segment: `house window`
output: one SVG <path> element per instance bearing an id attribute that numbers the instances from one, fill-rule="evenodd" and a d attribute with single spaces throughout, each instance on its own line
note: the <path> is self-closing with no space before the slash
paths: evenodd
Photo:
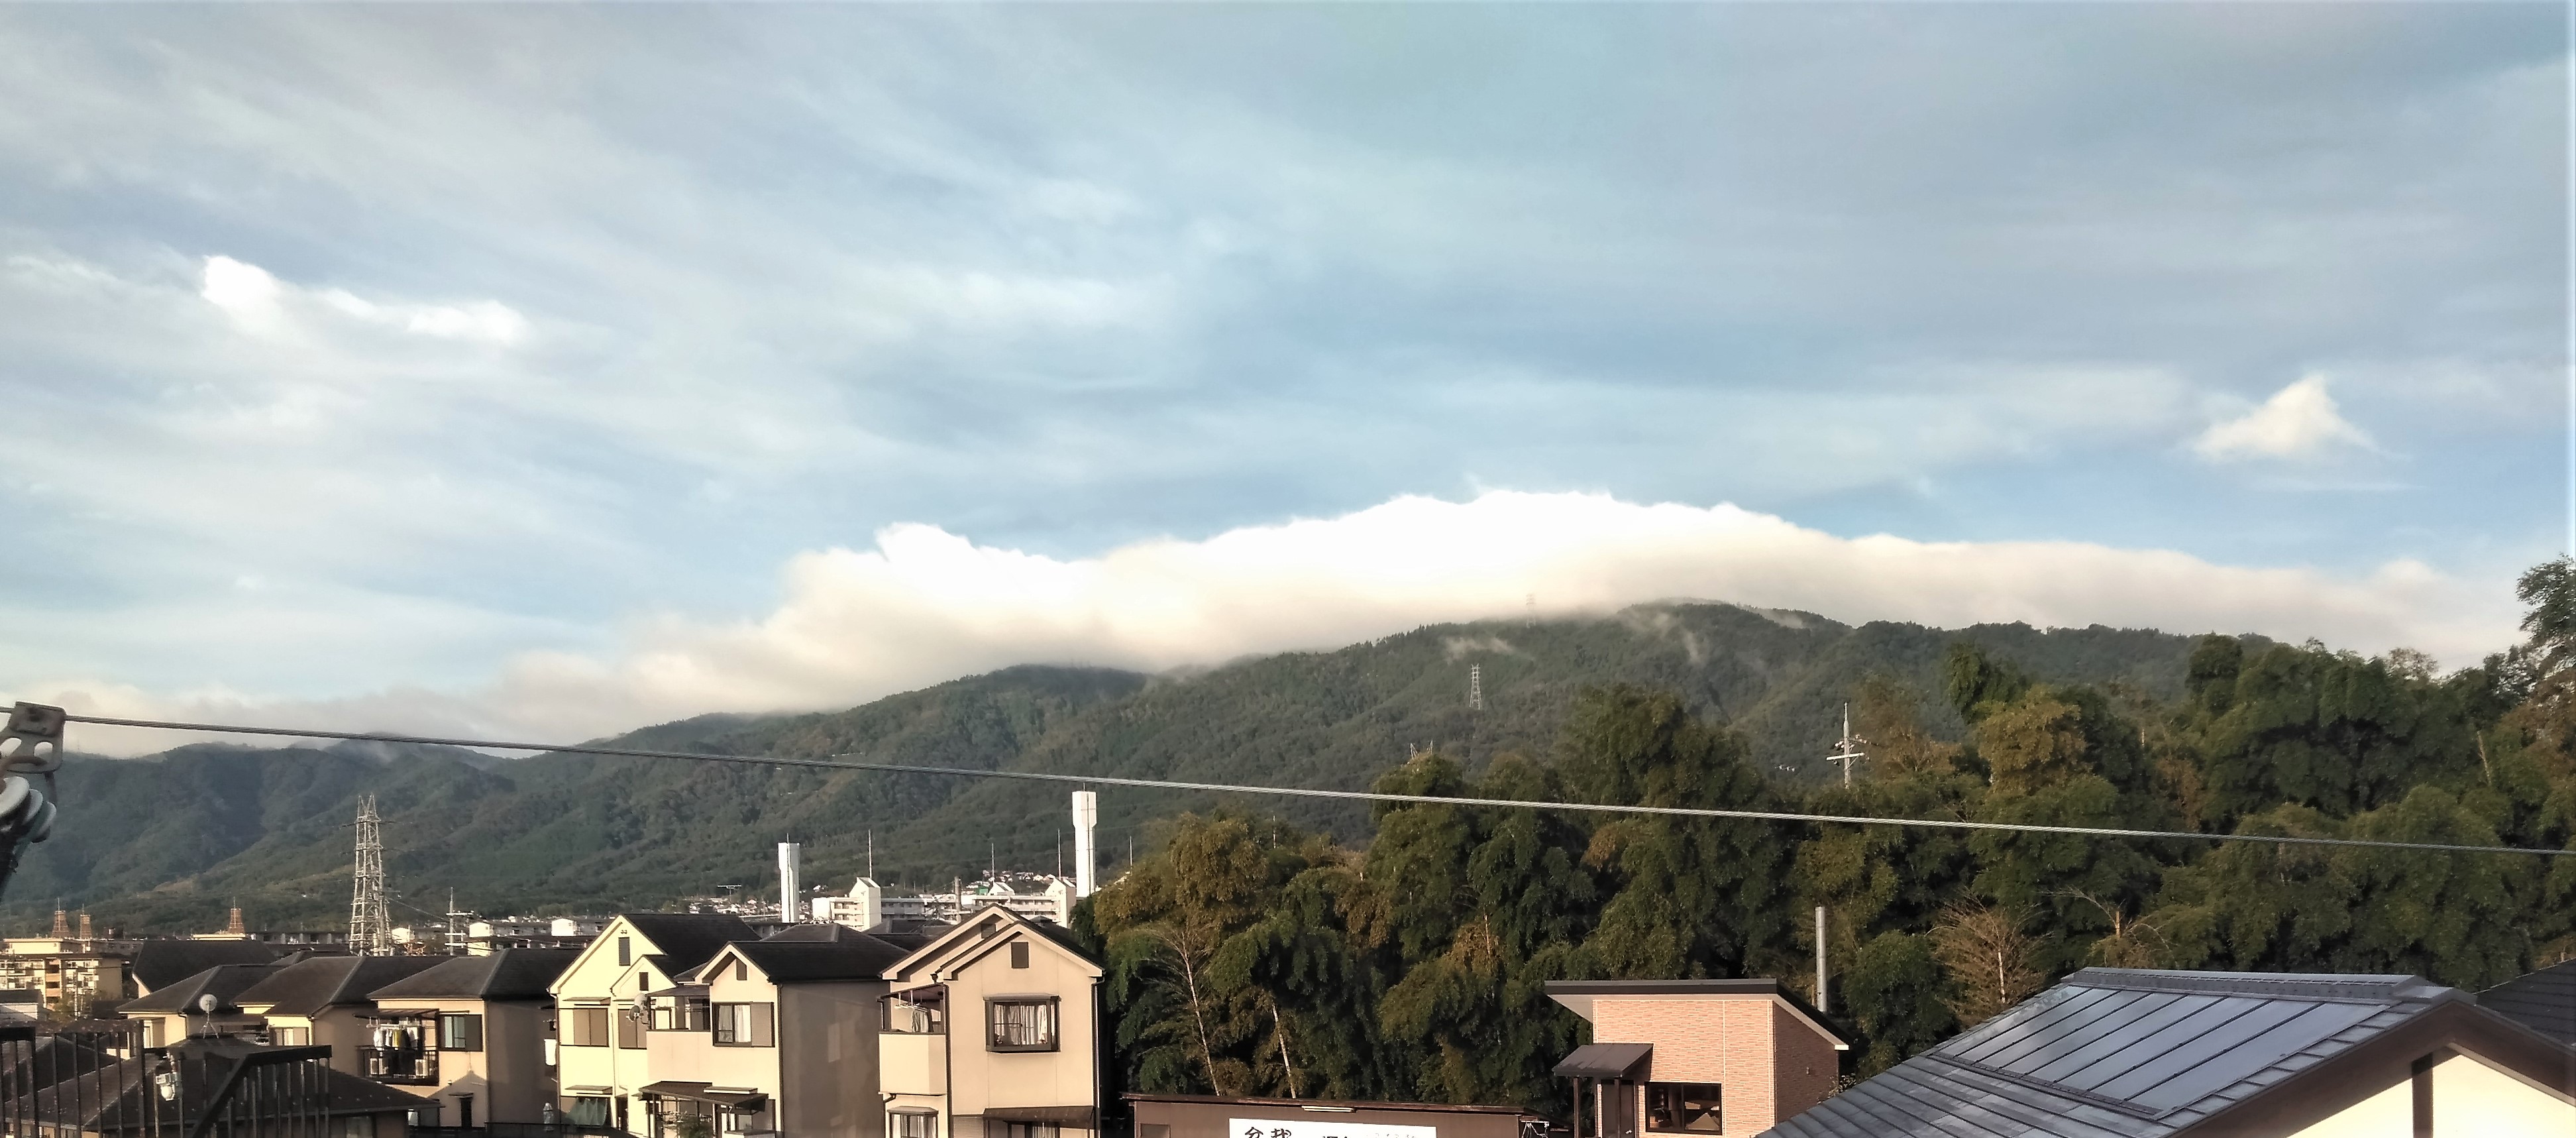
<path id="1" fill-rule="evenodd" d="M 747 982 L 748 978 L 747 962 L 737 959 L 734 965 L 734 979 L 739 982 Z"/>
<path id="2" fill-rule="evenodd" d="M 563 1041 L 567 1046 L 603 1047 L 608 1045 L 609 1010 L 603 1007 L 565 1009 L 562 1021 L 569 1034 Z"/>
<path id="3" fill-rule="evenodd" d="M 445 1051 L 480 1051 L 483 1047 L 483 1016 L 474 1014 L 447 1013 L 440 1016 L 439 1031 L 439 1048 Z"/>
<path id="4" fill-rule="evenodd" d="M 1014 969 L 1026 969 L 1030 967 L 1030 951 L 1028 941 L 1015 941 L 1009 945 L 1010 953 L 1010 967 Z"/>
<path id="5" fill-rule="evenodd" d="M 939 985 L 890 993 L 881 999 L 882 1029 L 885 1033 L 904 1034 L 945 1034 L 945 989 Z"/>
<path id="6" fill-rule="evenodd" d="M 614 1016 L 618 1048 L 632 1050 L 646 1048 L 645 1034 L 646 1019 L 643 1014 L 622 1009 Z"/>
<path id="7" fill-rule="evenodd" d="M 988 1000 L 989 1038 L 988 1049 L 994 1051 L 1052 1051 L 1057 1049 L 1057 1000 L 1053 997 Z"/>
<path id="8" fill-rule="evenodd" d="M 605 1097 L 584 1097 L 572 1097 L 568 1101 L 567 1119 L 573 1126 L 590 1127 L 608 1127 L 610 1123 L 610 1099 Z"/>
<path id="9" fill-rule="evenodd" d="M 1005 1122 L 1002 1138 L 1058 1138 L 1058 1127 L 1052 1123 L 1020 1122 Z"/>
<path id="10" fill-rule="evenodd" d="M 889 1138 L 937 1138 L 937 1119 L 935 1114 L 927 1111 L 898 1111 L 890 1113 L 888 1129 Z"/>
<path id="11" fill-rule="evenodd" d="M 311 1042 L 311 1027 L 271 1027 L 270 1032 L 272 1046 L 309 1046 Z"/>
<path id="12" fill-rule="evenodd" d="M 1680 1083 L 1651 1083 L 1647 1085 L 1648 1130 L 1658 1132 L 1691 1133 L 1723 1133 L 1721 1087 L 1714 1084 Z"/>
<path id="13" fill-rule="evenodd" d="M 720 1134 L 732 1135 L 745 1133 L 752 1128 L 749 1124 L 756 1118 L 758 1111 L 745 1111 L 733 1106 L 719 1106 L 717 1113 L 717 1128 Z"/>
<path id="14" fill-rule="evenodd" d="M 711 1006 L 714 1042 L 718 1046 L 768 1047 L 773 1045 L 773 1005 L 768 1003 L 718 1003 Z"/>
<path id="15" fill-rule="evenodd" d="M 440 1124 L 441 1107 L 434 1099 L 422 1105 L 411 1108 L 408 1112 L 408 1121 L 410 1126 L 416 1128 L 438 1128 Z"/>
<path id="16" fill-rule="evenodd" d="M 629 937 L 621 936 L 616 940 L 617 950 L 617 962 L 619 967 L 626 967 L 632 964 L 631 942 Z"/>
<path id="17" fill-rule="evenodd" d="M 650 1029 L 656 1031 L 687 1031 L 704 1032 L 709 1030 L 708 1002 L 704 997 L 666 994 L 652 1001 Z"/>

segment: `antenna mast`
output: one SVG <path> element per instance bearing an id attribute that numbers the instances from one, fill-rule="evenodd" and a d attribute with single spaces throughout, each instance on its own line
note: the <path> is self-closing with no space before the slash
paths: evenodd
<path id="1" fill-rule="evenodd" d="M 355 851 L 354 880 L 349 939 L 352 952 L 362 956 L 390 956 L 388 905 L 385 890 L 381 825 L 373 794 L 361 797 L 355 825 Z"/>

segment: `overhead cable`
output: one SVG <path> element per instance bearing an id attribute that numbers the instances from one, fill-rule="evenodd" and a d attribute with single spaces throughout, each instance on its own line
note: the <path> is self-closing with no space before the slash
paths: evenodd
<path id="1" fill-rule="evenodd" d="M 1400 794 L 1309 788 L 1277 787 L 1027 771 L 989 770 L 892 763 L 838 761 L 847 755 L 816 759 L 655 750 L 648 749 L 196 723 L 69 715 L 67 722 L 129 728 L 445 746 L 480 749 L 686 760 L 754 765 L 960 777 L 1428 805 L 1539 809 L 1594 813 L 1737 819 L 1824 824 L 1908 827 L 2189 841 L 2374 848 L 2435 852 L 2576 857 L 2576 850 L 2254 834 L 2229 834 L 1958 820 L 1834 815 L 1788 812 Z"/>

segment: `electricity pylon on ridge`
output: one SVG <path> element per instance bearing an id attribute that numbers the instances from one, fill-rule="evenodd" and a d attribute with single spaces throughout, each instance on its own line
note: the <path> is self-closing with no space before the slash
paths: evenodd
<path id="1" fill-rule="evenodd" d="M 363 956 L 391 955 L 390 924 L 385 885 L 381 823 L 372 794 L 361 797 L 355 825 L 355 859 L 349 940 L 352 953 Z"/>

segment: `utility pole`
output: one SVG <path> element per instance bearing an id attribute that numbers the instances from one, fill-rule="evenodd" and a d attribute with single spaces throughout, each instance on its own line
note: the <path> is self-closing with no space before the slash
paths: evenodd
<path id="1" fill-rule="evenodd" d="M 1845 788 L 1852 786 L 1852 769 L 1856 762 L 1867 756 L 1859 748 L 1868 741 L 1852 735 L 1850 720 L 1850 706 L 1847 701 L 1844 706 L 1842 735 L 1836 745 L 1836 752 L 1825 757 L 1830 762 L 1839 762 L 1842 766 L 1842 783 Z"/>
<path id="2" fill-rule="evenodd" d="M 363 956 L 391 955 L 389 913 L 385 890 L 381 820 L 377 813 L 375 796 L 361 797 L 355 825 L 355 857 L 350 933 L 351 952 Z"/>
<path id="3" fill-rule="evenodd" d="M 474 913 L 459 910 L 455 901 L 455 892 L 451 888 L 449 909 L 446 914 L 447 924 L 445 950 L 450 955 L 465 955 L 464 937 L 465 929 L 460 923 L 460 918 L 471 917 Z"/>
<path id="4" fill-rule="evenodd" d="M 1830 1013 L 1828 990 L 1827 955 L 1827 907 L 1820 905 L 1814 909 L 1815 931 L 1815 999 L 1817 1010 L 1821 1013 Z"/>

